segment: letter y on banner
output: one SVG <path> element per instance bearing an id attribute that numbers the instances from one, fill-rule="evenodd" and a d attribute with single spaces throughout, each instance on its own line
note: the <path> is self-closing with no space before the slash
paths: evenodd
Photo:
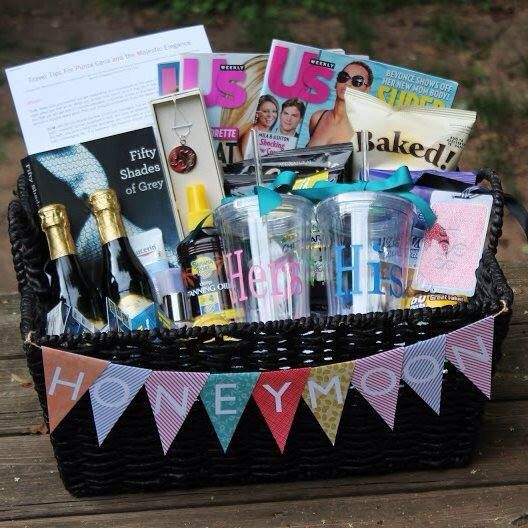
<path id="1" fill-rule="evenodd" d="M 93 383 L 105 370 L 110 362 L 42 346 L 42 354 L 44 370 L 50 431 L 51 433 L 81 398 Z"/>
<path id="2" fill-rule="evenodd" d="M 486 318 L 449 333 L 446 337 L 447 347 L 447 359 L 475 385 L 481 392 L 489 398 L 491 397 L 491 384 L 492 362 L 494 331 L 494 316 L 490 316 Z"/>
<path id="3" fill-rule="evenodd" d="M 262 372 L 253 392 L 253 397 L 259 408 L 282 454 L 283 453 L 297 407 L 310 372 L 309 367 L 296 369 Z"/>

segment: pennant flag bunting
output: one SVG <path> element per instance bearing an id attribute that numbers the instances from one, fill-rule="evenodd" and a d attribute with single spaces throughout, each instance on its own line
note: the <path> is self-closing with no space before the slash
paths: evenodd
<path id="1" fill-rule="evenodd" d="M 310 372 L 309 368 L 262 372 L 253 392 L 253 396 L 281 452 L 283 452 L 300 399 Z"/>
<path id="2" fill-rule="evenodd" d="M 484 394 L 490 399 L 491 396 L 492 355 L 493 349 L 494 315 L 483 319 L 447 334 L 446 340 L 447 350 L 447 359 L 461 372 Z"/>
<path id="3" fill-rule="evenodd" d="M 403 357 L 403 349 L 399 348 L 357 360 L 352 375 L 352 381 L 353 385 L 371 405 L 392 430 L 394 427 L 394 421 L 400 383 Z"/>
<path id="4" fill-rule="evenodd" d="M 204 405 L 224 451 L 227 450 L 239 421 L 259 377 L 259 373 L 224 373 L 220 374 L 210 374 L 201 391 L 200 397 Z"/>
<path id="5" fill-rule="evenodd" d="M 332 364 L 311 368 L 309 377 L 302 396 L 331 442 L 334 446 L 342 412 L 349 388 L 354 367 L 354 361 Z"/>
<path id="6" fill-rule="evenodd" d="M 198 397 L 208 377 L 208 373 L 192 372 L 179 372 L 155 371 L 150 374 L 145 384 L 149 400 L 154 416 L 164 453 L 165 455 L 179 431 L 191 408 Z"/>
<path id="7" fill-rule="evenodd" d="M 435 413 L 440 414 L 444 363 L 447 359 L 490 399 L 495 316 L 490 316 L 452 332 L 410 345 L 352 361 L 305 368 L 259 372 L 223 373 L 156 371 L 123 365 L 43 346 L 42 353 L 50 429 L 51 433 L 84 395 L 89 390 L 98 442 L 100 446 L 144 384 L 146 388 L 164 455 L 168 452 L 196 400 L 201 398 L 224 452 L 227 450 L 251 395 L 254 399 L 281 452 L 285 449 L 301 396 L 334 446 L 350 384 L 359 391 L 390 428 L 394 427 L 400 380 L 404 381 Z"/>
<path id="8" fill-rule="evenodd" d="M 440 413 L 440 408 L 446 340 L 445 335 L 441 335 L 434 338 L 408 346 L 403 348 L 404 356 L 402 378 L 414 391 L 420 397 L 438 414 Z"/>
<path id="9" fill-rule="evenodd" d="M 86 392 L 94 382 L 105 370 L 110 362 L 42 346 L 42 353 L 45 381 L 50 432 L 52 432 Z"/>
<path id="10" fill-rule="evenodd" d="M 100 377 L 89 389 L 99 446 L 103 443 L 112 428 L 144 384 L 151 371 L 146 369 L 111 363 Z"/>

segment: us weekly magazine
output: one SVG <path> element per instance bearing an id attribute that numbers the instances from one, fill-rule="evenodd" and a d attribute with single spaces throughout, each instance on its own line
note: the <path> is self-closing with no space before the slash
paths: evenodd
<path id="1" fill-rule="evenodd" d="M 224 164 L 240 161 L 248 144 L 250 136 L 249 130 L 253 124 L 257 103 L 262 87 L 268 56 L 264 54 L 218 53 L 183 54 L 180 63 L 180 88 L 185 89 L 200 88 L 204 98 L 208 120 L 211 127 L 212 135 L 219 160 Z"/>
<path id="2" fill-rule="evenodd" d="M 448 107 L 452 105 L 458 85 L 455 81 L 444 79 L 431 75 L 371 60 L 362 55 L 348 55 L 273 39 L 260 95 L 252 121 L 246 127 L 257 129 L 260 155 L 264 155 L 284 150 L 349 142 L 354 130 L 347 120 L 344 93 L 347 87 L 369 93 L 398 108 L 414 105 Z M 248 149 L 242 152 L 247 157 L 252 157 Z"/>

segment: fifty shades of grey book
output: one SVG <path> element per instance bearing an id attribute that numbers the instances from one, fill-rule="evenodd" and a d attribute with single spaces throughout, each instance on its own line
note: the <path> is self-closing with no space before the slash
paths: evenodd
<path id="1" fill-rule="evenodd" d="M 176 247 L 180 239 L 177 221 L 174 214 L 166 176 L 161 163 L 153 129 L 145 128 L 27 156 L 22 161 L 25 177 L 36 209 L 51 203 L 63 203 L 67 209 L 78 254 L 82 263 L 88 263 L 87 269 L 95 280 L 98 276 L 101 260 L 101 245 L 95 220 L 90 210 L 87 200 L 89 194 L 99 189 L 112 188 L 117 193 L 126 230 L 130 236 L 155 228 L 161 230 L 168 260 L 173 265 L 177 264 Z"/>

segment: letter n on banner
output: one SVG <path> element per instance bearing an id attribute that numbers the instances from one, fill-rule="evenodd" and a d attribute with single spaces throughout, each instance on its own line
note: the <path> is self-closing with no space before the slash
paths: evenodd
<path id="1" fill-rule="evenodd" d="M 392 430 L 393 429 L 401 375 L 403 359 L 403 351 L 401 348 L 384 352 L 368 357 L 356 360 L 355 366 L 352 376 L 352 381 L 353 385 L 371 405 Z"/>
<path id="2" fill-rule="evenodd" d="M 297 407 L 310 372 L 308 368 L 262 372 L 253 392 L 253 397 L 263 416 L 282 454 L 283 453 Z"/>
<path id="3" fill-rule="evenodd" d="M 340 421 L 343 408 L 347 396 L 355 361 L 348 362 L 325 365 L 311 368 L 309 377 L 303 393 L 303 399 L 312 411 L 318 422 L 334 446 Z"/>
<path id="4" fill-rule="evenodd" d="M 50 432 L 52 432 L 81 398 L 93 383 L 105 370 L 110 362 L 46 347 L 42 347 L 42 351 Z"/>
<path id="5" fill-rule="evenodd" d="M 475 385 L 483 394 L 490 398 L 491 393 L 492 356 L 493 350 L 494 328 L 494 316 L 490 316 L 486 318 L 449 333 L 446 337 L 447 347 L 447 359 Z"/>
<path id="6" fill-rule="evenodd" d="M 194 372 L 182 372 L 154 371 L 150 375 L 145 384 L 150 404 L 154 415 L 164 454 L 166 454 L 170 446 L 174 440 L 194 403 L 197 399 L 208 377 L 208 373 Z"/>

